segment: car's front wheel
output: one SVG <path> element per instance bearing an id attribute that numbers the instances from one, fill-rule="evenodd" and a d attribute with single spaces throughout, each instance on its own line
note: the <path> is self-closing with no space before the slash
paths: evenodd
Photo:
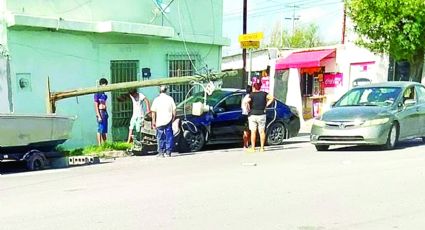
<path id="1" fill-rule="evenodd" d="M 330 146 L 328 145 L 315 145 L 316 150 L 319 151 L 327 151 L 328 150 Z"/>
<path id="2" fill-rule="evenodd" d="M 385 150 L 389 150 L 394 149 L 397 143 L 398 139 L 398 129 L 397 124 L 392 124 L 387 138 L 387 142 L 381 147 Z"/>
<path id="3" fill-rule="evenodd" d="M 281 123 L 273 123 L 267 130 L 267 144 L 270 145 L 277 145 L 282 144 L 284 139 L 285 139 L 285 135 L 286 131 L 285 126 Z"/>
<path id="4" fill-rule="evenodd" d="M 204 147 L 205 141 L 205 136 L 201 129 L 200 131 L 198 128 L 197 132 L 192 132 L 188 130 L 184 131 L 183 136 L 184 134 L 184 138 L 186 141 L 190 151 L 193 152 L 199 151 Z"/>

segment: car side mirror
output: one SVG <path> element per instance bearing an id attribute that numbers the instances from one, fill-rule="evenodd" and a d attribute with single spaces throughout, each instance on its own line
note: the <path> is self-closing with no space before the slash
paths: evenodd
<path id="1" fill-rule="evenodd" d="M 416 100 L 412 99 L 407 99 L 404 103 L 405 107 L 410 107 L 416 105 Z"/>

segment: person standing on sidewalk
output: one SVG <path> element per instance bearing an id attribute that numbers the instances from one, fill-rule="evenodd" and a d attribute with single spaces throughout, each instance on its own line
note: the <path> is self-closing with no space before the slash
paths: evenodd
<path id="1" fill-rule="evenodd" d="M 99 146 L 106 142 L 108 129 L 108 118 L 107 107 L 106 102 L 108 97 L 107 96 L 104 92 L 100 92 L 95 94 L 94 95 L 94 105 L 96 114 L 96 118 L 98 126 L 97 135 L 97 141 Z M 99 83 L 100 87 L 105 86 L 108 84 L 108 80 L 104 78 L 100 78 Z"/>
<path id="2" fill-rule="evenodd" d="M 126 98 L 130 98 L 132 102 L 133 113 L 130 121 L 128 138 L 127 143 L 131 143 L 135 136 L 136 137 L 138 136 L 132 133 L 134 129 L 137 135 L 139 133 L 143 124 L 144 111 L 143 110 L 142 106 L 142 102 L 144 102 L 146 106 L 146 113 L 150 113 L 150 105 L 149 101 L 145 96 L 144 94 L 138 92 L 137 89 L 131 89 L 128 93 L 117 97 L 117 100 L 121 102 L 125 100 Z"/>
<path id="3" fill-rule="evenodd" d="M 249 128 L 251 132 L 251 145 L 252 147 L 248 150 L 251 152 L 255 152 L 256 138 L 257 129 L 260 135 L 260 152 L 263 152 L 265 143 L 266 136 L 265 132 L 266 118 L 266 108 L 273 102 L 274 98 L 270 95 L 265 92 L 261 91 L 261 84 L 257 82 L 253 84 L 253 88 L 248 100 L 250 104 L 251 110 L 250 110 L 248 119 L 249 123 Z"/>
<path id="4" fill-rule="evenodd" d="M 252 87 L 251 85 L 247 85 L 246 90 L 246 94 L 242 100 L 241 106 L 244 122 L 243 141 L 243 148 L 246 149 L 249 147 L 250 134 L 248 122 L 248 116 L 250 109 L 249 100 L 250 94 L 252 91 Z"/>
<path id="5" fill-rule="evenodd" d="M 172 123 L 176 115 L 176 106 L 174 101 L 172 97 L 166 94 L 167 90 L 167 86 L 160 86 L 160 95 L 154 99 L 151 107 L 152 115 L 152 124 L 153 128 L 156 128 L 156 132 L 158 149 L 158 157 L 164 157 L 164 153 L 165 154 L 170 157 L 174 146 L 174 137 L 172 127 Z"/>

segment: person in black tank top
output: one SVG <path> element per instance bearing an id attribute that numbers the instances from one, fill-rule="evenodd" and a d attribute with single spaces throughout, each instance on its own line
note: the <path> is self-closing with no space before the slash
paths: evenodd
<path id="1" fill-rule="evenodd" d="M 260 136 L 260 152 L 264 152 L 265 139 L 266 139 L 265 135 L 266 115 L 266 108 L 274 101 L 273 97 L 265 92 L 260 91 L 261 85 L 260 83 L 254 83 L 253 88 L 253 92 L 251 92 L 249 100 L 251 110 L 250 110 L 248 119 L 249 123 L 249 128 L 251 132 L 251 146 L 253 147 L 248 150 L 253 153 L 255 150 L 256 134 L 258 129 Z"/>
<path id="2" fill-rule="evenodd" d="M 250 115 L 261 115 L 265 114 L 265 112 L 267 101 L 267 93 L 262 91 L 257 91 L 259 92 L 251 92 L 250 96 L 251 100 L 251 110 L 249 114 Z"/>

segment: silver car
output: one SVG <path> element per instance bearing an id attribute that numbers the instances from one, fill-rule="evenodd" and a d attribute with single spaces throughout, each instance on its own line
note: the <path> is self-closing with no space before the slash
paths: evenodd
<path id="1" fill-rule="evenodd" d="M 378 84 L 371 84 L 354 88 L 346 93 L 333 105 L 331 109 L 313 122 L 310 139 L 318 151 L 323 151 L 328 150 L 330 145 L 380 145 L 385 149 L 393 149 L 396 145 L 398 141 L 416 138 L 421 138 L 425 143 L 425 87 L 419 83 L 411 82 L 387 82 Z"/>

